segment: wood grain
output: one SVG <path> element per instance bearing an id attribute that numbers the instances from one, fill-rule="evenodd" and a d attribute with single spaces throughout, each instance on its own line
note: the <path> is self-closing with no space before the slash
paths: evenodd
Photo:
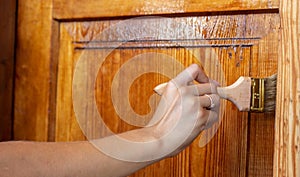
<path id="1" fill-rule="evenodd" d="M 234 11 L 257 10 L 267 10 L 278 9 L 279 5 L 279 0 L 233 0 L 229 1 L 219 0 L 208 1 L 198 0 L 178 0 L 180 1 L 166 0 L 163 1 L 159 0 L 136 0 L 128 1 L 112 0 L 108 1 L 88 0 L 84 1 L 68 0 L 54 0 L 53 2 L 54 4 L 53 15 L 55 19 L 63 20 L 72 19 L 95 18 L 129 16 L 152 15 L 175 14 L 195 13 L 204 12 L 215 12 Z"/>
<path id="2" fill-rule="evenodd" d="M 275 117 L 274 113 L 264 114 L 253 113 L 249 116 L 248 133 L 248 152 L 247 150 L 248 161 L 247 172 L 248 176 L 258 177 L 259 176 L 273 176 L 273 170 L 272 163 L 273 165 L 274 141 L 274 137 Z M 279 22 L 280 20 L 279 16 L 276 16 L 265 25 L 271 25 L 273 30 L 258 43 L 258 45 L 254 46 L 251 51 L 252 60 L 251 61 L 251 77 L 266 77 L 272 75 L 277 72 L 278 58 L 278 36 L 280 24 Z"/>
<path id="3" fill-rule="evenodd" d="M 183 39 L 193 39 L 193 35 L 176 36 L 171 29 L 167 34 L 165 29 L 158 26 L 159 18 L 155 24 L 150 25 L 149 29 L 161 29 L 161 35 L 156 35 L 168 40 L 164 41 L 146 39 L 148 40 L 137 40 L 135 44 L 129 42 L 112 51 L 106 58 L 98 73 L 95 86 L 96 100 L 99 112 L 107 125 L 113 132 L 118 133 L 137 128 L 123 121 L 115 112 L 111 96 L 112 81 L 118 70 L 135 56 L 151 52 L 167 54 L 175 58 L 186 66 L 194 62 L 194 58 L 202 58 L 201 63 L 208 75 L 220 81 L 225 85 L 230 85 L 240 76 L 265 76 L 276 71 L 277 55 L 276 32 L 279 28 L 278 21 L 278 14 L 256 14 L 252 15 L 240 15 L 204 17 L 184 17 L 172 18 L 166 26 L 173 26 L 177 24 L 194 24 L 194 29 L 207 39 L 220 39 L 218 40 L 210 40 L 205 46 L 195 47 L 199 44 L 191 40 L 184 41 Z M 271 114 L 268 120 L 260 120 L 254 116 L 239 112 L 233 104 L 227 103 L 220 127 L 212 141 L 203 148 L 199 148 L 198 143 L 200 137 L 187 149 L 176 157 L 164 160 L 134 174 L 133 176 L 272 176 L 273 145 L 274 129 L 274 121 Z M 83 55 L 88 55 L 90 59 L 100 57 L 112 46 L 109 41 L 123 40 L 113 32 L 105 40 L 105 44 L 96 38 L 106 28 L 121 21 L 119 20 L 104 20 L 93 22 L 83 22 L 61 23 L 60 36 L 60 47 L 58 67 L 56 137 L 56 141 L 67 141 L 84 140 L 85 138 L 77 122 L 72 105 L 72 99 L 71 88 L 74 69 L 78 60 Z M 150 111 L 148 103 L 149 98 L 155 85 L 168 79 L 158 74 L 141 75 L 132 85 L 130 92 L 130 104 L 135 111 L 140 114 L 145 114 Z M 133 25 L 131 28 L 122 28 L 119 32 L 128 36 L 138 33 Z M 169 40 L 177 41 L 177 45 L 188 46 L 191 42 L 194 46 L 189 49 L 189 53 L 186 49 L 177 47 L 172 43 L 165 43 Z M 250 38 L 250 41 L 238 41 L 238 45 L 232 45 L 232 41 L 228 43 L 227 38 L 232 39 Z M 144 18 L 137 27 L 148 27 Z M 224 79 L 216 67 L 218 63 L 225 75 Z M 137 65 L 129 70 L 134 71 L 143 66 Z M 212 57 L 218 58 L 218 62 L 213 62 Z M 159 48 L 162 44 L 168 48 Z M 267 116 L 261 114 L 260 118 Z M 179 72 L 174 69 L 174 73 Z M 122 85 L 118 86 L 122 89 Z"/>
<path id="4" fill-rule="evenodd" d="M 0 1 L 0 10 L 1 14 L 0 29 L 0 50 L 1 48 L 0 57 L 0 123 L 1 121 L 0 128 L 0 141 L 6 141 L 12 139 L 12 123 L 13 117 L 12 113 L 13 95 L 14 59 L 15 53 L 15 29 L 16 13 L 16 9 L 17 5 L 15 0 L 10 1 Z"/>
<path id="5" fill-rule="evenodd" d="M 281 21 L 279 57 L 278 82 L 277 103 L 275 137 L 274 173 L 275 177 L 283 176 L 296 177 L 300 176 L 300 149 L 299 151 L 300 143 L 300 128 L 299 124 L 300 118 L 300 66 L 299 54 L 300 44 L 299 36 L 300 32 L 299 28 L 300 22 L 299 14 L 300 10 L 300 4 L 298 0 L 291 0 L 289 1 L 282 1 L 280 5 L 280 9 Z"/>
<path id="6" fill-rule="evenodd" d="M 15 88 L 14 119 L 14 139 L 19 140 L 28 140 L 47 141 L 48 127 L 49 99 L 50 63 L 51 53 L 50 55 L 51 39 L 51 24 L 52 26 L 51 17 L 51 1 L 49 0 L 42 1 L 36 0 L 20 0 L 18 3 L 18 19 L 17 26 L 18 24 L 17 36 L 16 65 Z"/>
<path id="7" fill-rule="evenodd" d="M 59 48 L 59 31 L 60 25 L 59 27 L 59 22 L 55 21 L 51 21 L 51 39 L 50 60 L 50 66 L 49 86 L 49 97 L 48 118 L 48 122 L 47 129 L 48 127 L 47 137 L 47 141 L 55 141 L 56 131 L 55 133 L 56 117 L 56 110 L 57 106 L 56 102 L 57 96 L 57 76 L 58 68 Z"/>
<path id="8" fill-rule="evenodd" d="M 279 25 L 277 10 L 279 6 L 279 0 L 273 0 L 193 1 L 142 1 L 102 1 L 90 0 L 82 2 L 78 1 L 53 1 L 20 0 L 19 5 L 17 61 L 16 66 L 16 98 L 14 111 L 15 117 L 15 138 L 42 141 L 50 140 L 61 141 L 73 141 L 86 139 L 76 119 L 72 105 L 72 79 L 76 64 L 84 52 L 91 53 L 92 58 L 101 57 L 105 51 L 114 46 L 114 42 L 122 39 L 117 37 L 112 33 L 108 35 L 105 41 L 95 41 L 91 46 L 90 41 L 97 40 L 97 36 L 107 28 L 119 22 L 121 16 L 174 14 L 169 16 L 172 20 L 167 23 L 160 23 L 158 18 L 157 24 L 150 27 L 154 31 L 159 29 L 161 34 L 154 38 L 128 42 L 112 52 L 107 58 L 97 75 L 97 83 L 93 88 L 97 96 L 95 100 L 99 110 L 110 129 L 117 133 L 136 128 L 121 120 L 114 110 L 110 93 L 113 78 L 121 67 L 134 56 L 154 52 L 170 55 L 185 66 L 195 62 L 195 58 L 202 58 L 201 63 L 208 75 L 226 85 L 232 84 L 240 75 L 265 77 L 276 72 L 277 66 L 278 29 Z M 200 137 L 189 147 L 177 156 L 152 165 L 131 176 L 268 176 L 272 176 L 273 169 L 274 115 L 262 115 L 242 113 L 238 111 L 234 105 L 226 102 L 225 106 L 226 110 L 221 117 L 222 121 L 216 135 L 205 147 L 199 148 L 198 143 Z M 295 0 L 293 6 L 288 2 L 284 2 L 281 13 L 287 13 L 281 17 L 284 24 L 284 28 L 281 58 L 279 65 L 280 93 L 277 105 L 281 105 L 277 115 L 276 130 L 276 145 L 274 163 L 274 176 L 298 175 L 299 152 L 297 148 L 299 144 L 297 133 L 299 100 L 295 102 L 299 93 L 299 78 L 291 74 L 299 72 L 299 63 L 297 51 L 298 45 L 297 34 L 293 30 L 297 27 L 291 19 L 297 19 L 289 15 L 298 14 L 290 7 L 300 7 Z M 160 82 L 164 82 L 168 79 L 158 74 L 144 74 L 134 81 L 129 91 L 130 95 L 130 104 L 136 113 L 143 114 L 150 112 L 148 102 L 153 86 Z M 149 25 L 145 19 L 139 19 L 140 24 L 126 29 L 123 36 L 143 33 L 140 29 Z M 179 28 L 178 24 L 190 24 L 194 30 L 181 33 L 172 33 L 172 28 Z M 195 38 L 195 33 L 210 42 L 204 44 Z M 90 128 L 91 132 L 97 135 L 103 133 L 97 129 Z M 204 16 L 202 12 L 220 12 L 210 16 Z M 225 77 L 220 73 L 216 66 L 222 67 Z M 81 21 L 85 20 L 96 19 L 100 21 Z M 137 65 L 132 71 L 141 67 Z M 291 24 L 295 28 L 288 29 Z M 54 18 L 63 21 L 53 21 Z M 180 71 L 174 69 L 174 74 Z M 185 46 L 188 50 L 178 46 Z M 211 60 L 217 58 L 218 62 Z M 162 64 L 158 61 L 156 65 Z"/>

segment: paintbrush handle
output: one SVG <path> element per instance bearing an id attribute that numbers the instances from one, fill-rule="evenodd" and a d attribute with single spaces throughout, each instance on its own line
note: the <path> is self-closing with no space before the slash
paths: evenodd
<path id="1" fill-rule="evenodd" d="M 235 104 L 239 111 L 250 111 L 251 93 L 251 78 L 249 77 L 240 77 L 236 82 L 229 86 L 225 87 L 217 87 L 217 90 L 219 97 L 228 100 Z"/>
<path id="2" fill-rule="evenodd" d="M 249 77 L 240 77 L 236 82 L 229 86 L 225 87 L 217 87 L 217 91 L 220 98 L 228 100 L 235 104 L 239 111 L 250 111 L 251 93 L 251 78 Z M 164 90 L 167 85 L 167 83 L 162 83 L 154 88 L 154 91 L 161 96 Z"/>

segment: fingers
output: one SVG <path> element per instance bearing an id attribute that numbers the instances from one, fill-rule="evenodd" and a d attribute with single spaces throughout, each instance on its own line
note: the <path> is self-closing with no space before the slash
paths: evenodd
<path id="1" fill-rule="evenodd" d="M 188 92 L 189 92 L 196 96 L 201 96 L 205 94 L 210 94 L 217 93 L 217 86 L 213 83 L 207 83 L 203 84 L 198 84 L 189 86 L 182 88 L 184 89 Z"/>
<path id="2" fill-rule="evenodd" d="M 207 94 L 217 93 L 217 86 L 221 86 L 216 81 L 212 80 L 208 83 L 192 85 L 181 88 L 187 92 L 189 92 L 196 96 L 200 96 L 206 94 Z M 164 83 L 157 85 L 154 89 L 154 90 L 157 94 L 161 96 L 165 90 L 167 86 L 168 83 Z"/>
<path id="3" fill-rule="evenodd" d="M 175 77 L 172 81 L 179 89 L 180 87 L 190 85 L 190 83 L 194 81 L 195 80 L 201 83 L 205 83 L 209 82 L 209 78 L 207 76 L 204 72 L 204 71 L 200 69 L 200 68 L 197 64 L 193 64 L 191 65 Z"/>
<path id="4" fill-rule="evenodd" d="M 177 88 L 181 92 L 181 96 L 188 96 L 187 98 L 192 98 L 190 96 L 194 96 L 193 99 L 197 99 L 195 101 L 199 103 L 197 108 L 200 113 L 198 117 L 203 127 L 208 128 L 214 123 L 218 120 L 218 110 L 219 104 L 220 99 L 217 93 L 217 86 L 221 86 L 216 81 L 210 80 L 204 72 L 197 64 L 191 65 L 179 74 L 173 79 L 169 83 Z M 162 95 L 166 90 L 168 85 L 169 84 L 165 83 L 155 87 L 154 91 L 160 95 Z M 201 84 L 190 84 L 195 80 Z"/>
<path id="5" fill-rule="evenodd" d="M 211 127 L 213 127 L 211 126 L 219 120 L 219 113 L 218 111 L 210 110 L 206 110 L 207 112 L 206 114 L 208 115 L 207 120 L 205 125 L 205 129 L 207 129 Z"/>
<path id="6" fill-rule="evenodd" d="M 200 65 L 194 64 L 192 64 L 188 69 L 188 73 L 189 71 L 192 76 L 192 78 L 200 83 L 205 83 L 209 82 L 209 78 L 208 77 L 204 72 L 199 66 Z"/>
<path id="7" fill-rule="evenodd" d="M 219 106 L 219 103 L 220 99 L 218 95 L 216 94 L 212 94 L 208 95 L 206 94 L 197 98 L 199 102 L 201 107 L 206 108 L 212 109 Z"/>
<path id="8" fill-rule="evenodd" d="M 194 80 L 198 81 L 200 83 L 209 83 L 207 82 L 213 83 L 216 85 L 217 85 L 215 81 L 209 79 L 202 69 L 196 64 L 193 64 L 191 65 L 179 74 L 173 79 L 172 78 L 171 83 L 175 85 L 178 89 L 184 86 L 194 85 L 192 84 L 191 84 Z M 158 95 L 162 95 L 168 83 L 162 83 L 154 88 L 154 90 Z M 207 87 L 207 89 L 205 88 L 203 89 L 206 89 L 207 93 L 214 93 L 214 87 L 210 88 L 211 87 Z M 196 95 L 200 95 L 204 94 L 203 92 L 199 91 L 199 94 L 197 94 L 197 90 L 200 90 L 197 87 L 194 94 Z M 212 89 L 212 91 L 209 90 Z"/>
<path id="9" fill-rule="evenodd" d="M 220 97 L 216 94 L 206 94 L 202 96 L 200 96 L 198 97 L 198 101 L 200 105 L 200 112 L 203 112 L 201 113 L 199 118 L 203 120 L 204 119 L 206 123 L 202 125 L 202 130 L 210 128 L 214 123 L 218 121 L 219 117 L 219 111 L 220 101 Z"/>

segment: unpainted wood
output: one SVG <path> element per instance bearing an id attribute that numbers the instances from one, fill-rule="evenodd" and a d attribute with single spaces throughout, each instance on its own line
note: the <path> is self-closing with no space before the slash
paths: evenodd
<path id="1" fill-rule="evenodd" d="M 278 79 L 276 113 L 275 132 L 275 142 L 274 165 L 274 176 L 279 177 L 283 176 L 296 177 L 300 176 L 300 128 L 299 124 L 300 118 L 300 61 L 299 57 L 300 45 L 300 41 L 299 37 L 300 31 L 299 27 L 300 23 L 299 12 L 300 14 L 300 4 L 298 0 L 292 0 L 288 1 L 281 1 L 280 6 L 280 11 L 281 27 L 280 34 L 279 57 Z"/>
<path id="2" fill-rule="evenodd" d="M 249 111 L 250 109 L 251 89 L 251 79 L 250 77 L 246 77 L 240 76 L 237 81 L 231 85 L 226 87 L 219 87 L 217 88 L 217 92 L 221 99 L 222 98 L 227 99 L 233 102 L 240 111 Z"/>
<path id="3" fill-rule="evenodd" d="M 15 32 L 16 10 L 16 0 L 9 1 L 0 1 L 0 11 L 1 15 L 0 26 L 0 50 L 1 48 L 0 57 L 0 141 L 6 141 L 12 139 L 12 123 L 13 117 L 12 113 L 13 95 L 14 61 L 15 51 Z"/>
<path id="4" fill-rule="evenodd" d="M 233 0 L 229 1 L 219 0 L 206 1 L 200 0 L 178 0 L 180 1 L 166 0 L 163 1 L 159 0 L 137 0 L 127 1 L 113 0 L 107 1 L 89 0 L 85 1 L 69 0 L 53 0 L 54 10 L 54 14 L 53 15 L 55 19 L 65 20 L 70 19 L 81 19 L 85 18 L 89 19 L 91 18 L 116 17 L 148 15 L 184 14 L 187 13 L 212 12 L 237 11 L 260 10 L 269 10 L 278 9 L 279 5 L 279 0 Z"/>

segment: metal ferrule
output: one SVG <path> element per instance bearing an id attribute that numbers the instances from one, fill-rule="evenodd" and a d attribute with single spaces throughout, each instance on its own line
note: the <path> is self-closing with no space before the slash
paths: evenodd
<path id="1" fill-rule="evenodd" d="M 251 81 L 251 101 L 250 110 L 253 112 L 263 112 L 264 110 L 264 95 L 265 87 L 264 89 L 265 84 L 265 80 L 260 78 L 252 78 Z"/>

